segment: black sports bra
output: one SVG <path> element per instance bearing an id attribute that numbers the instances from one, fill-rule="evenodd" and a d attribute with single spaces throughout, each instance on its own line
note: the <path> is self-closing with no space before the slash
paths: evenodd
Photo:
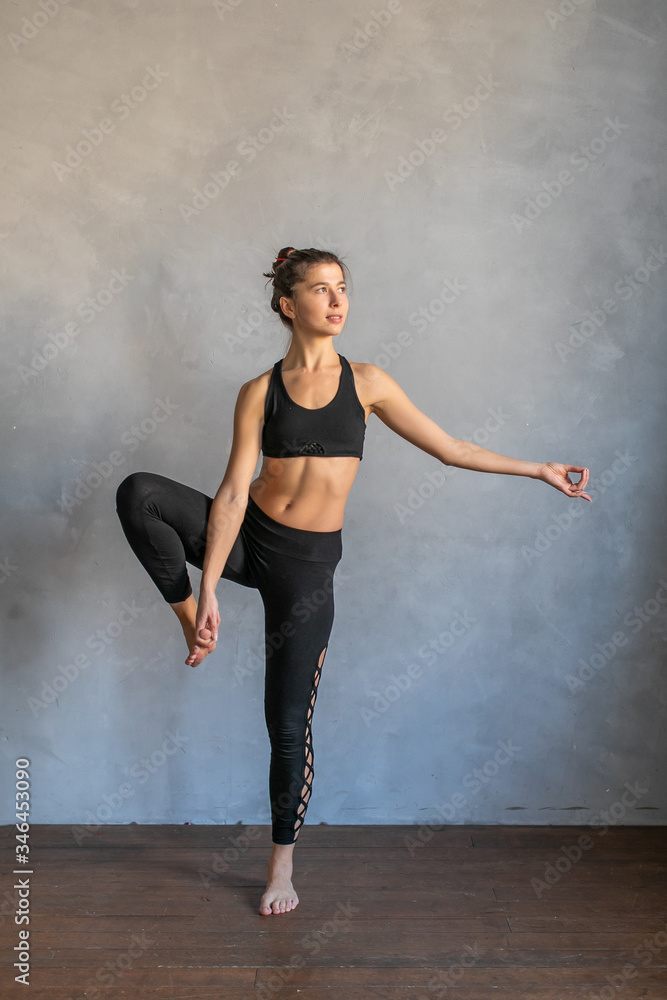
<path id="1" fill-rule="evenodd" d="M 340 355 L 341 373 L 337 394 L 326 406 L 314 409 L 303 407 L 292 400 L 286 390 L 282 375 L 282 359 L 276 362 L 273 368 L 265 403 L 264 424 L 262 432 L 262 453 L 268 457 L 293 457 L 305 455 L 320 456 L 353 456 L 362 460 L 364 439 L 366 426 L 364 409 L 357 395 L 352 369 L 347 359 Z"/>

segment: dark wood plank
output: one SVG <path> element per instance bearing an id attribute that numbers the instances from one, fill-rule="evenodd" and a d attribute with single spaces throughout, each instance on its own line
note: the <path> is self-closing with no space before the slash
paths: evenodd
<path id="1" fill-rule="evenodd" d="M 439 970 L 458 967 L 467 946 L 482 953 L 478 964 L 486 968 L 503 968 L 513 965 L 536 969 L 544 966 L 568 968 L 581 967 L 617 970 L 627 963 L 637 963 L 635 948 L 642 948 L 643 935 L 626 935 L 624 941 L 610 942 L 608 948 L 601 942 L 576 942 L 572 945 L 545 937 L 540 943 L 528 938 L 524 947 L 500 935 L 479 934 L 472 938 L 463 935 L 459 938 L 439 935 L 423 935 L 393 925 L 385 931 L 391 945 L 377 945 L 381 934 L 377 925 L 364 932 L 355 926 L 353 934 L 324 941 L 316 955 L 318 967 L 328 968 L 369 966 L 388 969 L 399 966 Z M 259 939 L 257 935 L 220 936 L 217 946 L 190 948 L 152 946 L 133 960 L 134 967 L 147 968 L 161 967 L 216 968 L 238 965 L 257 967 L 288 965 L 294 954 L 300 954 L 304 960 L 311 958 L 310 950 L 304 951 L 298 943 L 304 936 L 301 928 L 298 937 L 283 933 Z M 126 953 L 126 949 L 82 949 L 51 948 L 47 951 L 35 949 L 31 962 L 33 970 L 41 968 L 78 970 L 103 967 L 106 962 Z M 652 962 L 654 969 L 667 969 L 667 957 L 664 953 L 656 956 Z M 3 958 L 0 968 L 11 970 L 13 966 L 8 957 Z"/>
<path id="2" fill-rule="evenodd" d="M 521 878 L 543 877 L 546 869 L 557 857 L 522 852 L 515 855 L 470 851 L 465 856 L 449 851 L 435 851 L 427 848 L 412 855 L 402 848 L 384 848 L 373 851 L 352 847 L 345 849 L 345 866 L 332 874 L 336 880 L 346 879 L 352 885 L 361 873 L 372 874 L 421 872 L 426 865 L 432 874 L 457 882 L 474 875 L 513 882 Z M 123 850 L 111 848 L 102 855 L 82 852 L 74 848 L 52 848 L 32 853 L 33 867 L 41 860 L 43 870 L 60 874 L 66 870 L 98 872 L 106 868 L 111 874 L 131 871 L 140 875 L 181 872 L 198 874 L 200 868 L 213 871 L 216 859 L 226 872 L 242 869 L 265 872 L 269 850 L 248 849 L 230 854 L 186 848 L 161 849 L 154 847 L 134 850 L 129 858 Z M 580 879 L 607 879 L 612 868 L 614 879 L 650 878 L 655 884 L 667 884 L 667 858 L 640 859 L 634 856 L 617 858 L 584 853 L 580 859 L 558 869 L 563 879 L 576 873 Z M 295 862 L 302 871 L 321 870 L 322 875 L 331 874 L 332 849 L 296 847 Z M 6 876 L 13 866 L 3 863 L 0 869 Z"/>
<path id="3" fill-rule="evenodd" d="M 377 988 L 359 989 L 313 988 L 304 993 L 295 993 L 294 987 L 289 987 L 254 992 L 259 1000 L 335 1000 L 420 1000 L 428 994 L 421 992 L 415 996 L 415 988 L 400 988 L 384 987 L 380 996 Z M 117 989 L 105 989 L 103 994 L 91 994 L 95 997 L 102 996 L 107 1000 L 144 1000 L 149 997 L 158 1000 L 251 1000 L 253 994 L 246 989 L 239 990 L 225 987 L 224 994 L 216 987 L 198 989 L 188 987 L 150 989 L 143 987 L 137 990 Z M 575 987 L 564 990 L 557 987 L 536 987 L 529 988 L 529 993 L 524 994 L 532 1000 L 581 1000 L 581 990 Z M 92 995 L 73 994 L 71 989 L 49 989 L 36 991 L 31 989 L 29 997 L 39 1000 L 86 1000 Z M 621 1000 L 664 1000 L 665 994 L 658 992 L 647 992 L 644 986 L 625 986 Z M 459 1000 L 491 1000 L 488 988 L 472 989 L 464 986 L 447 992 Z M 511 988 L 500 987 L 493 990 L 492 1000 L 517 1000 L 517 993 Z M 13 991 L 3 996 L 3 1000 L 19 1000 L 26 995 Z M 428 997 L 445 996 L 432 991 Z M 596 985 L 601 988 L 608 984 L 603 982 Z"/>
<path id="4" fill-rule="evenodd" d="M 499 847 L 504 850 L 516 850 L 559 847 L 559 841 L 573 842 L 582 834 L 589 834 L 594 840 L 623 847 L 655 849 L 664 853 L 667 849 L 667 829 L 664 825 L 646 826 L 610 826 L 605 834 L 601 835 L 602 828 L 584 825 L 525 826 L 445 825 L 435 831 L 429 843 L 433 846 L 447 847 L 457 845 L 481 849 Z M 101 826 L 84 839 L 82 847 L 106 849 L 110 844 L 128 848 L 140 845 L 154 846 L 157 840 L 164 846 L 193 846 L 218 848 L 249 832 L 256 838 L 252 841 L 262 848 L 270 847 L 270 825 L 208 825 L 174 824 L 157 825 L 115 824 Z M 299 836 L 299 846 L 315 845 L 324 848 L 402 846 L 405 836 L 414 836 L 430 822 L 427 817 L 424 825 L 330 825 L 304 826 Z M 67 846 L 73 843 L 75 829 L 87 829 L 85 824 L 38 824 L 31 827 L 31 839 L 40 846 Z M 14 826 L 0 825 L 0 850 L 13 847 Z"/>
<path id="5" fill-rule="evenodd" d="M 163 891 L 153 897 L 154 905 L 149 913 L 115 913 L 101 912 L 99 899 L 90 902 L 98 909 L 90 918 L 89 927 L 98 934 L 121 926 L 134 929 L 157 913 L 166 926 L 176 925 L 192 930 L 209 928 L 213 914 L 217 927 L 234 926 L 243 919 L 247 901 L 259 900 L 265 884 L 259 879 L 254 885 L 228 888 L 222 887 L 195 897 L 188 913 L 184 913 L 185 905 L 175 906 Z M 499 914 L 504 918 L 515 911 L 507 908 L 512 904 L 496 903 L 492 892 L 443 892 L 441 887 L 412 889 L 408 895 L 402 888 L 376 887 L 367 890 L 355 904 L 374 919 L 379 914 L 391 914 L 394 918 L 457 920 L 468 920 L 474 917 Z M 36 903 L 34 926 L 43 929 L 56 927 L 65 931 L 80 931 L 81 919 L 75 903 L 82 898 L 78 893 L 58 894 L 58 901 L 50 901 L 51 909 L 43 900 Z M 319 886 L 311 892 L 308 886 L 299 884 L 301 902 L 295 913 L 306 914 L 310 918 L 333 910 L 341 896 L 337 887 L 325 889 Z M 129 894 L 127 911 L 132 907 L 146 911 L 146 893 L 142 891 L 140 900 Z M 114 905 L 121 910 L 125 904 L 114 895 Z M 535 912 L 542 915 L 547 905 L 544 901 Z M 249 914 L 256 916 L 253 904 Z M 572 910 L 568 905 L 565 915 Z"/>
<path id="6" fill-rule="evenodd" d="M 580 900 L 584 903 L 598 903 L 601 907 L 618 904 L 622 898 L 632 898 L 634 907 L 634 899 L 640 899 L 647 904 L 656 905 L 663 905 L 666 893 L 663 885 L 657 886 L 649 879 L 642 881 L 638 880 L 635 886 L 624 886 L 620 892 L 620 884 L 610 877 L 605 884 L 580 885 L 574 880 L 565 879 L 543 891 L 540 900 L 548 899 L 556 905 L 560 902 L 562 906 L 567 901 Z M 538 898 L 530 883 L 523 880 L 515 885 L 497 885 L 493 887 L 494 896 L 499 902 L 528 904 Z"/>
<path id="7" fill-rule="evenodd" d="M 424 990 L 431 990 L 431 996 L 438 998 L 437 985 L 463 1000 L 515 1000 L 519 995 L 535 1000 L 558 1000 L 569 997 L 581 998 L 583 990 L 592 992 L 608 985 L 603 972 L 594 968 L 569 969 L 561 968 L 516 969 L 503 967 L 499 969 L 470 968 L 458 977 L 423 969 L 360 969 L 330 968 L 258 969 L 251 983 L 247 975 L 253 970 L 183 969 L 131 969 L 119 978 L 116 986 L 100 988 L 100 980 L 91 972 L 78 969 L 72 986 L 52 985 L 53 970 L 36 970 L 29 990 L 30 996 L 39 1000 L 71 1000 L 97 988 L 105 998 L 137 1000 L 145 996 L 164 998 L 221 997 L 220 989 L 224 987 L 224 1000 L 249 1000 L 256 991 L 258 998 L 275 997 L 293 1000 L 297 989 L 305 989 L 304 1000 L 356 998 L 360 1000 L 416 1000 Z M 637 975 L 623 987 L 622 1000 L 651 997 L 661 1000 L 667 995 L 667 970 L 637 969 Z M 15 1000 L 26 995 L 25 988 L 10 988 L 3 992 L 3 1000 Z"/>
<path id="8" fill-rule="evenodd" d="M 470 832 L 472 843 L 476 849 L 500 848 L 505 851 L 526 849 L 559 847 L 561 841 L 568 843 L 575 842 L 580 835 L 587 834 L 595 841 L 627 850 L 632 846 L 661 852 L 663 857 L 667 851 L 667 826 L 609 826 L 603 834 L 604 826 L 571 826 L 561 825 L 544 827 L 507 827 L 503 826 L 465 827 Z"/>
<path id="9" fill-rule="evenodd" d="M 76 843 L 75 836 L 80 837 L 82 849 L 106 849 L 112 845 L 127 849 L 143 845 L 151 848 L 158 841 L 164 847 L 194 847 L 218 849 L 229 846 L 239 837 L 249 835 L 253 844 L 264 850 L 271 849 L 271 827 L 267 825 L 158 825 L 119 824 L 101 825 L 99 829 L 83 824 L 60 825 L 38 824 L 31 827 L 31 842 L 40 847 L 70 846 Z M 321 848 L 364 847 L 374 850 L 380 847 L 403 847 L 405 837 L 416 833 L 421 827 L 413 825 L 379 825 L 359 826 L 351 825 L 331 826 L 322 824 L 315 826 L 305 825 L 299 835 L 299 846 L 316 846 Z M 436 834 L 442 847 L 458 846 L 472 848 L 471 831 L 479 828 L 463 826 L 446 826 Z M 0 852 L 13 846 L 14 827 L 3 825 L 0 829 Z"/>

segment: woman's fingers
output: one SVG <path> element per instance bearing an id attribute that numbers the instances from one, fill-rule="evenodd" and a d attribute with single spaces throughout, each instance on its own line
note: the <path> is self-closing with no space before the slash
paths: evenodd
<path id="1" fill-rule="evenodd" d="M 196 631 L 197 639 L 198 643 L 202 645 L 208 645 L 211 643 L 216 641 L 216 637 L 210 629 L 205 625 Z"/>
<path id="2" fill-rule="evenodd" d="M 580 473 L 580 480 L 575 484 L 578 489 L 584 489 L 589 479 L 589 469 L 585 467 L 580 467 L 568 466 L 567 468 L 568 472 Z"/>
<path id="3" fill-rule="evenodd" d="M 581 481 L 575 484 L 569 486 L 568 491 L 569 495 L 576 498 L 581 497 L 586 499 L 592 502 L 592 498 L 585 492 L 583 488 L 584 480 L 582 479 Z"/>
<path id="4" fill-rule="evenodd" d="M 581 467 L 569 465 L 563 465 L 561 468 L 564 481 L 563 487 L 563 491 L 568 493 L 571 496 L 585 496 L 590 499 L 584 492 L 587 483 L 589 478 L 589 469 L 586 467 Z M 575 484 L 568 473 L 578 473 L 581 477 Z"/>
<path id="5" fill-rule="evenodd" d="M 201 618 L 198 617 L 196 626 L 198 636 L 203 628 L 210 632 L 210 641 L 216 641 L 218 637 L 218 630 L 220 622 L 220 617 L 217 602 L 211 604 L 207 600 L 201 608 Z"/>
<path id="6" fill-rule="evenodd" d="M 591 497 L 584 491 L 589 478 L 589 468 L 555 463 L 548 463 L 542 478 L 571 498 L 583 498 L 592 502 Z M 570 477 L 570 473 L 580 474 L 580 478 L 575 484 Z"/>
<path id="7" fill-rule="evenodd" d="M 195 623 L 195 635 L 197 644 L 209 651 L 214 648 L 218 638 L 218 631 L 221 618 L 219 612 L 217 601 L 200 594 L 200 600 Z"/>

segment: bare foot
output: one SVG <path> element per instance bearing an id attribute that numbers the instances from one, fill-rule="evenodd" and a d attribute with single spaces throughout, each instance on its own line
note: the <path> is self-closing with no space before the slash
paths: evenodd
<path id="1" fill-rule="evenodd" d="M 190 652 L 184 663 L 193 667 L 200 665 L 207 655 L 216 648 L 216 643 L 214 642 L 207 646 L 203 646 L 198 643 L 195 637 L 195 629 L 194 624 L 186 623 L 182 623 L 184 634 Z M 210 640 L 212 633 L 207 629 L 201 629 L 201 637 L 206 640 Z"/>
<path id="2" fill-rule="evenodd" d="M 299 902 L 299 898 L 291 882 L 293 845 L 274 845 L 273 853 L 269 861 L 267 884 L 266 890 L 261 899 L 258 913 L 265 915 L 284 913 L 295 909 Z"/>
<path id="3" fill-rule="evenodd" d="M 289 878 L 275 878 L 267 881 L 267 888 L 261 899 L 259 910 L 260 915 L 267 915 L 287 912 L 293 909 L 298 905 L 299 899 Z"/>
<path id="4" fill-rule="evenodd" d="M 201 629 L 201 643 L 195 636 L 195 626 L 197 611 L 197 603 L 192 593 L 185 601 L 171 604 L 182 626 L 189 652 L 188 656 L 184 662 L 193 667 L 199 666 L 206 656 L 216 648 L 216 642 L 211 642 L 212 634 L 209 629 Z"/>

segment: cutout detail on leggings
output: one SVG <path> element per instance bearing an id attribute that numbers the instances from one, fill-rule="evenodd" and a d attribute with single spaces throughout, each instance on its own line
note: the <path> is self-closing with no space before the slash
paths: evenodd
<path id="1" fill-rule="evenodd" d="M 312 782 L 314 773 L 313 764 L 312 730 L 311 726 L 313 714 L 322 667 L 327 647 L 326 645 L 321 652 L 314 679 L 310 702 L 307 713 L 306 726 L 305 756 L 304 769 L 304 785 L 301 792 L 300 804 L 297 809 L 297 818 L 294 833 L 294 840 L 296 841 L 298 833 L 303 823 L 307 807 L 312 791 Z"/>

